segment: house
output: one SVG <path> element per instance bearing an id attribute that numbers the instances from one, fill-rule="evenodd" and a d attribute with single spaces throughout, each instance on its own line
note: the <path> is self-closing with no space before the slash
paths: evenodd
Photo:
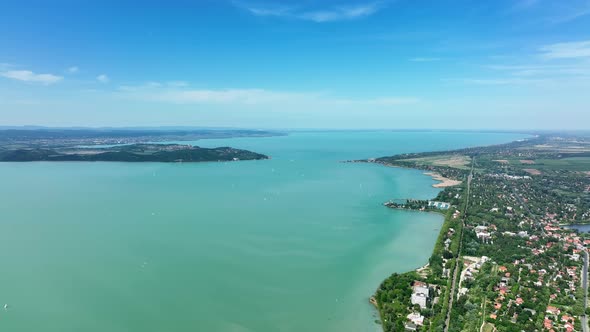
<path id="1" fill-rule="evenodd" d="M 422 293 L 424 294 L 429 295 L 430 289 L 426 283 L 421 281 L 414 281 L 412 288 L 414 293 Z"/>
<path id="2" fill-rule="evenodd" d="M 550 330 L 552 328 L 553 324 L 553 322 L 549 319 L 546 317 L 544 319 L 543 325 L 545 329 Z"/>
<path id="3" fill-rule="evenodd" d="M 418 304 L 422 310 L 423 309 L 426 308 L 430 299 L 430 287 L 426 283 L 419 281 L 414 281 L 412 288 L 413 288 L 413 292 L 411 296 L 411 302 L 413 305 Z"/>
<path id="4" fill-rule="evenodd" d="M 407 317 L 409 321 L 410 321 L 417 326 L 422 326 L 424 321 L 425 317 L 423 316 L 419 313 L 412 313 L 407 316 Z"/>
<path id="5" fill-rule="evenodd" d="M 446 210 L 450 208 L 451 204 L 446 202 L 432 201 L 428 201 L 428 207 L 437 208 L 437 209 Z"/>
<path id="6" fill-rule="evenodd" d="M 409 322 L 405 324 L 405 327 L 404 325 L 406 331 L 417 331 L 417 326 L 413 323 Z"/>
<path id="7" fill-rule="evenodd" d="M 460 297 L 466 295 L 469 291 L 469 289 L 464 287 L 460 289 L 459 288 L 458 295 Z"/>
<path id="8" fill-rule="evenodd" d="M 423 309 L 427 308 L 428 301 L 428 297 L 426 294 L 420 293 L 413 293 L 411 296 L 411 303 L 414 305 L 419 305 L 421 309 Z"/>
<path id="9" fill-rule="evenodd" d="M 559 315 L 560 314 L 560 310 L 557 308 L 553 306 L 548 306 L 546 310 L 546 314 L 547 313 L 555 315 Z"/>
<path id="10" fill-rule="evenodd" d="M 451 239 L 447 238 L 444 242 L 445 248 L 446 249 L 448 250 L 449 247 L 452 242 Z"/>

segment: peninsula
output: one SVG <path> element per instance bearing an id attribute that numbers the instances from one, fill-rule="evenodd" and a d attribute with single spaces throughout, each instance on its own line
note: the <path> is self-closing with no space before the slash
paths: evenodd
<path id="1" fill-rule="evenodd" d="M 433 200 L 388 201 L 384 205 L 391 208 L 444 213 L 445 219 L 428 264 L 414 271 L 392 275 L 381 284 L 370 300 L 378 309 L 384 331 L 539 331 L 544 330 L 567 331 L 588 331 L 587 315 L 590 311 L 587 306 L 588 252 L 590 245 L 590 234 L 561 226 L 590 223 L 590 136 L 580 134 L 547 133 L 528 139 L 506 144 L 449 151 L 408 154 L 365 160 L 387 166 L 414 168 L 436 175 L 435 179 L 446 182 L 444 188 Z M 417 267 L 425 262 L 416 262 Z"/>
<path id="2" fill-rule="evenodd" d="M 100 161 L 123 162 L 205 162 L 251 160 L 269 159 L 268 156 L 254 152 L 228 147 L 204 148 L 187 144 L 176 144 L 154 143 L 165 141 L 188 141 L 212 138 L 245 137 L 254 137 L 278 135 L 283 134 L 260 131 L 244 130 L 232 130 L 218 131 L 214 130 L 144 129 L 8 129 L 0 131 L 0 162 L 61 161 Z"/>
<path id="3" fill-rule="evenodd" d="M 252 160 L 268 159 L 268 156 L 245 150 L 236 149 L 228 147 L 210 148 L 202 148 L 197 146 L 173 144 L 134 144 L 104 148 L 72 148 L 56 150 L 39 148 L 31 149 L 23 149 L 0 151 L 0 162 L 58 161 L 100 161 L 123 162 L 200 162 Z"/>

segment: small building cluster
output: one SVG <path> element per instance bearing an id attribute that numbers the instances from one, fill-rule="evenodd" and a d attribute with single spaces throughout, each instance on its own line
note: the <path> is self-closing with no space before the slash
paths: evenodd
<path id="1" fill-rule="evenodd" d="M 428 308 L 431 302 L 434 291 L 432 287 L 426 283 L 421 281 L 414 281 L 412 289 L 411 301 L 412 305 L 418 305 L 420 309 L 424 309 Z M 418 327 L 423 325 L 425 317 L 418 312 L 411 312 L 407 317 L 408 321 L 405 325 L 405 329 L 409 331 L 416 331 Z"/>
<path id="2" fill-rule="evenodd" d="M 430 208 L 434 208 L 443 210 L 447 210 L 450 208 L 451 204 L 446 202 L 434 201 L 428 201 L 428 207 Z"/>

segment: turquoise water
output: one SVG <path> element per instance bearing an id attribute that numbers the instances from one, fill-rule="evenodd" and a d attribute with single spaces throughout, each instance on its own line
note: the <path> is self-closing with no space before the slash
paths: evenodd
<path id="1" fill-rule="evenodd" d="M 442 220 L 439 215 L 388 210 L 381 205 L 384 200 L 407 197 L 428 198 L 437 194 L 432 179 L 415 170 L 386 168 L 377 165 L 338 163 L 342 160 L 506 142 L 525 136 L 512 134 L 363 132 L 312 132 L 281 137 L 204 140 L 194 143 L 203 146 L 233 146 L 271 155 L 272 160 L 226 163 L 178 164 L 140 163 L 0 163 L 0 304 L 9 303 L 8 310 L 0 310 L 0 331 L 42 331 L 47 332 L 100 331 L 379 331 L 368 298 L 382 280 L 394 271 L 403 271 L 423 265 L 429 257 Z"/>

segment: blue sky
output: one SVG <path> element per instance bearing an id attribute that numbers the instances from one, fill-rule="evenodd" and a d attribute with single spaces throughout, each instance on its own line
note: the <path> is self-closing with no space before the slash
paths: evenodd
<path id="1" fill-rule="evenodd" d="M 264 128 L 354 128 L 589 129 L 590 119 L 590 0 L 473 0 L 431 1 L 411 0 L 355 1 L 195 0 L 158 2 L 154 1 L 7 1 L 0 2 L 0 125 L 97 126 L 143 126 L 174 125 Z"/>

